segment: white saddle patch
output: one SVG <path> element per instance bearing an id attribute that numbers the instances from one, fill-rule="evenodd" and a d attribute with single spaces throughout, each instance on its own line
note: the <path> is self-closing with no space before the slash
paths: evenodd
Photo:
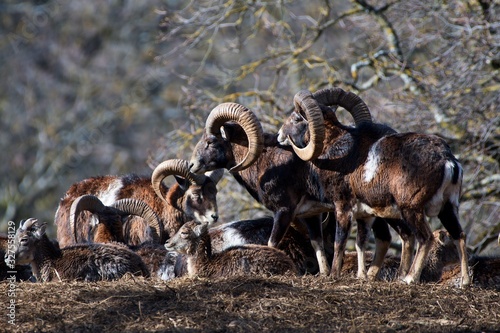
<path id="1" fill-rule="evenodd" d="M 119 192 L 122 188 L 123 186 L 122 182 L 120 178 L 117 178 L 117 179 L 110 183 L 110 184 L 107 189 L 97 194 L 97 196 L 105 206 L 109 206 L 116 202 L 119 198 L 118 197 Z"/>
<path id="2" fill-rule="evenodd" d="M 370 182 L 375 176 L 377 174 L 380 162 L 379 144 L 378 143 L 380 142 L 376 142 L 370 149 L 364 168 L 364 181 L 366 182 Z"/>
<path id="3" fill-rule="evenodd" d="M 224 250 L 231 247 L 244 245 L 247 243 L 245 240 L 238 231 L 235 230 L 230 228 L 223 228 L 223 249 L 220 250 Z"/>

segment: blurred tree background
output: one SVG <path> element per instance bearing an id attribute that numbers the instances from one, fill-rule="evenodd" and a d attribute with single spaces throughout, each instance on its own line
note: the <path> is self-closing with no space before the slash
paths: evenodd
<path id="1" fill-rule="evenodd" d="M 3 215 L 2 222 L 34 216 L 52 222 L 59 199 L 73 182 L 98 174 L 148 173 L 162 160 L 175 157 L 188 159 L 194 144 L 201 135 L 205 117 L 220 102 L 234 101 L 251 108 L 257 113 L 266 131 L 275 132 L 291 110 L 293 96 L 300 89 L 315 90 L 330 86 L 338 86 L 358 93 L 368 104 L 376 121 L 386 123 L 401 132 L 412 131 L 437 134 L 446 139 L 465 168 L 461 213 L 462 224 L 469 235 L 471 250 L 477 253 L 499 252 L 496 242 L 500 227 L 500 4 L 494 0 L 439 1 L 415 0 L 269 1 L 209 0 L 185 2 L 179 0 L 119 1 L 90 1 L 35 0 L 31 1 L 4 1 L 0 6 L 0 81 L 1 143 L 5 155 L 1 169 L 0 211 Z M 228 174 L 219 185 L 220 214 L 223 221 L 266 214 Z M 340 113 L 343 122 L 351 122 L 344 112 Z M 441 227 L 439 221 L 432 221 L 434 228 Z"/>

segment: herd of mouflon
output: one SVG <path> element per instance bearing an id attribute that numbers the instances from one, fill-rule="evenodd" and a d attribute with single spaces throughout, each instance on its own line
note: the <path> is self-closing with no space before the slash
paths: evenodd
<path id="1" fill-rule="evenodd" d="M 150 176 L 127 175 L 91 177 L 72 184 L 59 202 L 54 221 L 58 240 L 47 238 L 47 224 L 31 217 L 18 223 L 8 222 L 8 232 L 0 235 L 0 247 L 5 259 L 0 262 L 0 280 L 15 278 L 19 281 L 87 281 L 114 280 L 128 274 L 154 279 L 168 280 L 182 276 L 212 278 L 247 275 L 329 275 L 334 279 L 346 274 L 354 274 L 360 279 L 417 283 L 433 283 L 460 287 L 475 286 L 500 290 L 500 258 L 475 256 L 467 253 L 466 236 L 459 222 L 459 201 L 463 175 L 462 167 L 446 142 L 438 136 L 414 133 L 400 133 L 386 125 L 374 122 L 368 107 L 358 95 L 339 88 L 326 88 L 313 93 L 305 90 L 298 92 L 293 99 L 294 109 L 277 133 L 265 133 L 258 118 L 249 108 L 236 103 L 223 103 L 214 108 L 207 117 L 204 131 L 189 160 L 174 159 L 161 162 Z M 226 170 L 259 202 L 271 212 L 270 216 L 228 222 L 218 221 L 217 185 Z M 391 229 L 399 235 L 401 242 L 401 256 L 388 255 L 391 238 Z M 345 126 L 335 117 L 338 106 L 344 108 L 354 119 L 354 126 Z M 356 252 L 345 251 L 352 225 L 356 226 Z M 444 227 L 433 232 L 427 220 L 436 216 Z M 169 188 L 163 181 L 169 176 L 176 180 Z M 374 239 L 374 250 L 367 251 L 369 239 Z"/>

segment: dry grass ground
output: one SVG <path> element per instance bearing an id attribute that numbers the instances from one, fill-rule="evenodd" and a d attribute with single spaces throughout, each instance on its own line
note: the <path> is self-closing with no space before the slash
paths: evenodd
<path id="1" fill-rule="evenodd" d="M 347 277 L 334 282 L 328 278 L 308 276 L 304 277 L 279 277 L 231 278 L 220 280 L 207 280 L 182 278 L 166 282 L 157 280 L 127 277 L 115 282 L 84 283 L 78 282 L 37 284 L 24 282 L 16 284 L 16 297 L 8 297 L 9 284 L 5 282 L 0 283 L 2 310 L 7 314 L 6 304 L 12 299 L 16 302 L 15 318 L 16 326 L 6 324 L 3 316 L 0 330 L 10 332 L 157 332 L 161 331 L 180 332 L 485 332 L 500 331 L 500 294 L 496 291 L 471 288 L 464 290 L 431 284 L 409 286 L 398 283 L 364 282 Z"/>

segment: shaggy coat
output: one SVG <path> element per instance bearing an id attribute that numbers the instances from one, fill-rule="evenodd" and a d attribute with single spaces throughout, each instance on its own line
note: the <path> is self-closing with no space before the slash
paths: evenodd
<path id="1" fill-rule="evenodd" d="M 384 126 L 370 122 L 359 122 L 356 127 L 348 127 L 341 124 L 330 107 L 322 106 L 321 111 L 323 118 L 325 134 L 321 154 L 309 161 L 323 172 L 328 174 L 328 184 L 322 184 L 331 190 L 337 221 L 334 255 L 331 273 L 335 278 L 340 275 L 345 248 L 355 211 L 360 215 L 372 216 L 401 221 L 400 224 L 408 229 L 404 234 L 413 233 L 419 245 L 413 262 L 404 279 L 407 283 L 418 282 L 425 261 L 432 244 L 432 233 L 425 217 L 437 216 L 456 243 L 461 259 L 463 286 L 469 284 L 466 247 L 466 238 L 458 219 L 459 198 L 463 173 L 462 167 L 444 140 L 436 136 L 413 133 L 393 133 Z M 304 143 L 308 123 L 296 110 L 287 120 L 280 130 L 279 141 L 284 144 L 289 141 Z M 411 251 L 407 251 L 404 258 L 405 265 L 411 262 Z M 319 98 L 327 89 L 313 94 L 309 94 L 308 98 Z M 379 256 L 373 268 L 377 271 L 383 258 Z"/>
<path id="2" fill-rule="evenodd" d="M 32 275 L 31 267 L 28 265 L 17 265 L 12 269 L 8 265 L 2 258 L 7 258 L 8 253 L 7 248 L 8 250 L 8 235 L 5 233 L 0 233 L 0 281 L 5 280 L 10 277 L 12 273 L 7 272 L 16 272 L 12 274 L 14 274 L 16 278 L 16 281 L 25 281 L 29 280 Z"/>
<path id="3" fill-rule="evenodd" d="M 312 170 L 310 164 L 299 159 L 289 148 L 278 144 L 276 135 L 264 133 L 264 149 L 256 161 L 249 167 L 237 172 L 232 172 L 234 177 L 248 192 L 255 199 L 274 213 L 273 227 L 267 244 L 272 247 L 278 247 L 291 223 L 297 218 L 301 218 L 306 225 L 312 245 L 318 255 L 318 261 L 321 273 L 328 274 L 328 265 L 323 244 L 321 220 L 321 214 L 328 211 L 333 211 L 334 207 L 324 202 L 324 190 L 317 173 Z M 205 133 L 195 148 L 191 160 L 191 171 L 198 173 L 221 168 L 229 169 L 246 156 L 248 143 L 247 137 L 242 127 L 234 123 L 227 123 L 223 125 L 225 138 L 210 136 Z"/>
<path id="4" fill-rule="evenodd" d="M 294 263 L 283 251 L 263 245 L 250 245 L 230 247 L 222 252 L 217 253 L 213 253 L 211 247 L 211 242 L 206 225 L 191 221 L 182 226 L 176 234 L 165 245 L 168 250 L 175 251 L 186 255 L 187 267 L 189 277 L 200 276 L 198 277 L 220 278 L 235 276 L 291 274 L 297 274 L 297 270 Z"/>
<path id="5" fill-rule="evenodd" d="M 37 280 L 45 282 L 55 280 L 61 281 L 76 280 L 89 282 L 94 281 L 119 279 L 127 273 L 149 277 L 148 269 L 140 257 L 126 247 L 120 244 L 84 244 L 74 245 L 61 249 L 56 241 L 50 241 L 45 232 L 45 224 L 40 224 L 35 220 L 34 224 L 29 224 L 31 219 L 26 222 L 27 227 L 20 226 L 16 233 L 15 245 L 16 243 L 15 259 L 17 264 L 31 264 L 33 273 Z"/>
<path id="6" fill-rule="evenodd" d="M 164 228 L 162 244 L 177 231 L 182 224 L 197 217 L 206 215 L 211 218 L 217 214 L 216 202 L 217 186 L 208 176 L 203 186 L 189 186 L 189 182 L 178 179 L 176 183 L 169 188 L 161 183 L 161 190 L 166 199 L 167 204 L 155 193 L 152 187 L 150 177 L 131 174 L 124 176 L 108 176 L 92 177 L 79 182 L 72 185 L 61 200 L 55 216 L 55 223 L 57 227 L 57 239 L 62 247 L 70 245 L 75 243 L 69 221 L 71 205 L 75 199 L 82 195 L 89 194 L 97 196 L 107 207 L 120 199 L 129 198 L 138 199 L 147 203 L 157 215 L 163 224 Z M 138 245 L 149 240 L 148 227 L 142 219 L 137 217 L 133 217 L 122 226 L 125 237 L 124 242 L 131 245 Z M 82 239 L 78 241 L 88 241 L 91 234 L 91 223 L 87 223 L 93 214 L 84 211 L 79 218 L 78 232 Z"/>

